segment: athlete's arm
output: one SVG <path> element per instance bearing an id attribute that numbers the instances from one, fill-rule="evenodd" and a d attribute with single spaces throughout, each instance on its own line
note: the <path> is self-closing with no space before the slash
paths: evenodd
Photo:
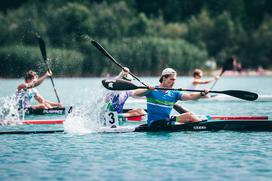
<path id="1" fill-rule="evenodd" d="M 181 96 L 181 100 L 185 101 L 190 100 L 195 100 L 201 98 L 203 96 L 207 95 L 209 91 L 210 90 L 205 89 L 205 92 L 196 93 L 186 94 L 182 94 Z"/>
<path id="2" fill-rule="evenodd" d="M 27 89 L 27 83 L 23 83 L 21 84 L 17 87 L 18 92 L 19 91 L 25 89 Z"/>
<path id="3" fill-rule="evenodd" d="M 34 95 L 35 100 L 41 104 L 45 102 L 45 100 L 39 92 L 37 92 L 35 96 Z"/>
<path id="4" fill-rule="evenodd" d="M 145 96 L 148 92 L 149 91 L 151 90 L 145 89 L 136 89 L 138 90 L 134 90 L 132 95 L 135 96 Z"/>
<path id="5" fill-rule="evenodd" d="M 54 107 L 57 106 L 58 107 L 62 107 L 62 104 L 57 102 L 52 102 L 45 99 L 43 97 L 40 93 L 37 92 L 35 96 L 34 97 L 37 101 L 38 102 L 41 104 L 49 104 Z"/>
<path id="6" fill-rule="evenodd" d="M 17 90 L 27 89 L 31 88 L 36 87 L 42 83 L 48 76 L 52 76 L 52 73 L 50 69 L 49 71 L 48 71 L 41 77 L 40 78 L 29 83 L 24 83 L 20 84 L 17 88 Z"/>
<path id="7" fill-rule="evenodd" d="M 194 80 L 193 83 L 194 85 L 199 84 L 206 84 L 210 83 L 216 79 L 210 79 L 208 80 Z"/>
<path id="8" fill-rule="evenodd" d="M 54 107 L 62 107 L 62 104 L 57 102 L 53 102 L 46 100 L 43 101 L 48 104 L 49 104 Z"/>
<path id="9" fill-rule="evenodd" d="M 156 88 L 152 86 L 148 86 L 148 89 L 138 89 L 134 90 L 132 95 L 135 96 L 144 96 L 148 94 L 149 92 L 154 90 Z"/>
<path id="10" fill-rule="evenodd" d="M 41 77 L 35 81 L 33 81 L 33 85 L 31 86 L 35 87 L 39 86 L 47 77 L 52 76 L 52 73 L 50 69 L 49 71 L 48 71 Z M 26 88 L 30 88 L 32 87 L 28 87 Z"/>
<path id="11" fill-rule="evenodd" d="M 195 85 L 198 84 L 207 84 L 219 79 L 219 76 L 215 76 L 214 78 L 206 80 L 197 79 L 193 79 L 195 80 L 191 83 Z"/>

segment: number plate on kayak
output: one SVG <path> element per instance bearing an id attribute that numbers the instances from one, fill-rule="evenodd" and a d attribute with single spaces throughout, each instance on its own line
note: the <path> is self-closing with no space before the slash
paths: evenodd
<path id="1" fill-rule="evenodd" d="M 105 126 L 110 127 L 114 127 L 118 126 L 118 113 L 116 112 L 105 112 L 104 116 Z"/>

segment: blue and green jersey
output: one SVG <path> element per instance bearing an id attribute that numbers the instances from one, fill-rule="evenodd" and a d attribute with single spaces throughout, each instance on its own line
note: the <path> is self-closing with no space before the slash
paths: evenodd
<path id="1" fill-rule="evenodd" d="M 150 125 L 153 121 L 170 118 L 170 114 L 172 109 L 173 109 L 174 104 L 179 100 L 181 100 L 182 93 L 178 91 L 175 91 L 169 90 L 165 92 L 161 90 L 153 90 L 155 91 L 150 91 L 145 95 L 147 99 L 147 103 L 148 121 L 148 125 Z"/>

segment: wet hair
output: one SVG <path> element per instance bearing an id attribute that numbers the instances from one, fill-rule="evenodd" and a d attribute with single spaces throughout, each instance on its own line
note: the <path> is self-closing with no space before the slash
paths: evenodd
<path id="1" fill-rule="evenodd" d="M 26 82 L 28 80 L 33 80 L 37 75 L 38 74 L 34 71 L 31 70 L 27 71 L 24 77 Z"/>
<path id="2" fill-rule="evenodd" d="M 203 71 L 199 69 L 195 69 L 193 73 L 193 77 L 197 76 L 201 76 L 200 75 L 202 72 Z"/>
<path id="3" fill-rule="evenodd" d="M 164 75 L 160 77 L 159 82 L 162 83 L 163 81 L 163 77 L 166 78 L 167 78 L 171 75 L 169 73 L 168 75 Z"/>

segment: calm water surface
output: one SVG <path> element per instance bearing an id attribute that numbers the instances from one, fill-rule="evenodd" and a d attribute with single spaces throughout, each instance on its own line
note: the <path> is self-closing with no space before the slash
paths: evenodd
<path id="1" fill-rule="evenodd" d="M 85 126 L 89 126 L 97 119 L 96 111 L 99 107 L 99 99 L 103 94 L 100 78 L 68 78 L 66 79 L 55 79 L 55 83 L 62 102 L 66 105 L 74 105 L 78 114 L 73 120 L 74 133 L 63 133 L 32 135 L 0 135 L 1 142 L 0 147 L 0 180 L 124 180 L 202 180 L 206 179 L 213 180 L 271 180 L 272 174 L 272 138 L 270 132 L 233 132 L 229 131 L 211 132 L 150 133 L 99 134 L 94 132 L 86 134 L 76 131 Z M 198 114 L 233 115 L 265 115 L 272 116 L 272 102 L 248 102 L 244 101 L 212 102 L 199 102 L 187 102 L 182 104 Z M 218 82 L 214 90 L 240 89 L 268 95 L 272 95 L 272 77 L 226 77 Z M 23 81 L 16 79 L 0 79 L 0 97 L 3 99 L 13 93 L 17 84 Z M 33 130 L 64 129 L 59 125 L 52 126 L 10 126 L 1 127 L 0 131 L 7 130 Z M 39 89 L 45 98 L 56 100 L 49 79 Z M 176 87 L 187 87 L 190 77 L 178 78 Z M 158 82 L 156 78 L 145 77 L 144 81 L 154 85 Z"/>

